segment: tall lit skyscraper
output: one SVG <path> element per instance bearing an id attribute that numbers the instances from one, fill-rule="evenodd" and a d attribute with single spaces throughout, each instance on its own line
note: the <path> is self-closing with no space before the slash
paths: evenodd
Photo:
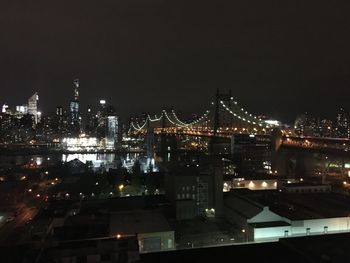
<path id="1" fill-rule="evenodd" d="M 304 135 L 304 132 L 307 125 L 307 115 L 306 113 L 304 114 L 298 115 L 295 121 L 294 126 L 295 131 L 297 135 L 302 136 L 300 135 Z"/>
<path id="2" fill-rule="evenodd" d="M 61 106 L 57 106 L 56 109 L 56 115 L 59 116 L 63 116 L 63 107 Z"/>
<path id="3" fill-rule="evenodd" d="M 112 106 L 107 104 L 105 100 L 100 100 L 99 110 L 96 115 L 95 115 L 97 119 L 95 120 L 97 125 L 96 130 L 97 135 L 100 139 L 104 140 L 108 149 L 114 149 L 117 145 L 119 142 L 119 121 L 115 108 Z"/>
<path id="4" fill-rule="evenodd" d="M 78 102 L 79 98 L 79 88 L 80 84 L 79 83 L 79 79 L 75 79 L 73 82 L 75 87 L 74 94 L 74 100 L 77 100 Z"/>
<path id="5" fill-rule="evenodd" d="M 72 123 L 78 122 L 79 118 L 79 102 L 74 100 L 71 100 L 70 103 L 70 107 L 71 119 Z"/>
<path id="6" fill-rule="evenodd" d="M 79 79 L 76 79 L 73 81 L 74 85 L 74 99 L 70 101 L 70 108 L 69 106 L 70 112 L 70 116 L 72 124 L 77 124 L 79 121 L 79 83 Z"/>
<path id="7" fill-rule="evenodd" d="M 336 119 L 336 135 L 341 138 L 349 138 L 350 136 L 350 127 L 349 123 L 350 119 L 348 112 L 342 107 L 339 108 Z"/>
<path id="8" fill-rule="evenodd" d="M 39 98 L 38 94 L 36 91 L 28 100 L 28 114 L 30 114 L 34 116 L 35 123 L 38 123 L 38 110 L 37 106 Z"/>
<path id="9" fill-rule="evenodd" d="M 9 106 L 7 104 L 3 104 L 2 109 L 2 113 L 7 113 Z"/>
<path id="10" fill-rule="evenodd" d="M 118 142 L 118 117 L 116 116 L 108 116 L 107 119 L 107 129 L 106 136 L 107 144 L 107 148 L 114 148 L 116 143 Z"/>
<path id="11" fill-rule="evenodd" d="M 93 110 L 89 105 L 87 108 L 87 111 L 85 115 L 85 134 L 92 136 L 96 136 L 97 125 L 98 125 L 96 113 L 95 114 Z"/>

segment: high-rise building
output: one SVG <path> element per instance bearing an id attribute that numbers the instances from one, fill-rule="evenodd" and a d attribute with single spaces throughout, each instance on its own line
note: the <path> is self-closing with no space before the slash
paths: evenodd
<path id="1" fill-rule="evenodd" d="M 307 125 L 307 119 L 306 114 L 307 116 L 306 112 L 305 114 L 298 115 L 295 121 L 294 125 L 295 133 L 300 136 L 303 135 L 304 135 L 304 131 Z"/>
<path id="2" fill-rule="evenodd" d="M 107 116 L 107 129 L 106 136 L 107 148 L 114 148 L 116 143 L 118 142 L 118 117 L 114 115 L 112 116 Z"/>
<path id="3" fill-rule="evenodd" d="M 98 123 L 96 114 L 94 112 L 90 106 L 88 106 L 87 109 L 85 121 L 85 134 L 89 135 L 90 136 L 96 136 L 96 132 Z"/>
<path id="4" fill-rule="evenodd" d="M 7 104 L 3 104 L 2 109 L 2 113 L 7 113 L 8 111 L 9 106 Z"/>
<path id="5" fill-rule="evenodd" d="M 38 103 L 39 97 L 37 92 L 35 92 L 28 100 L 28 114 L 30 114 L 34 116 L 34 120 L 37 125 L 38 122 L 38 109 L 37 105 Z"/>
<path id="6" fill-rule="evenodd" d="M 28 112 L 28 106 L 26 105 L 18 105 L 20 106 L 16 106 L 16 113 L 21 114 L 27 114 Z"/>
<path id="7" fill-rule="evenodd" d="M 79 120 L 79 102 L 74 100 L 72 100 L 70 101 L 70 105 L 69 109 L 70 107 L 71 120 L 73 124 L 78 122 Z"/>
<path id="8" fill-rule="evenodd" d="M 342 107 L 340 107 L 337 114 L 336 121 L 336 136 L 340 138 L 350 138 L 350 129 L 349 122 L 350 120 L 348 112 Z"/>
<path id="9" fill-rule="evenodd" d="M 74 99 L 70 101 L 70 105 L 69 109 L 70 109 L 71 120 L 72 124 L 75 124 L 79 122 L 79 86 L 79 79 L 76 79 L 73 81 L 74 85 Z"/>
<path id="10" fill-rule="evenodd" d="M 323 119 L 321 122 L 322 133 L 322 137 L 332 137 L 333 129 L 333 125 L 332 121 L 327 119 Z"/>
<path id="11" fill-rule="evenodd" d="M 57 106 L 56 111 L 56 115 L 59 116 L 63 116 L 63 107 L 61 106 Z"/>
<path id="12" fill-rule="evenodd" d="M 79 79 L 75 79 L 73 82 L 75 87 L 74 94 L 74 100 L 78 101 L 79 99 L 79 85 L 80 87 Z"/>
<path id="13" fill-rule="evenodd" d="M 79 92 L 79 79 L 75 79 L 73 82 L 74 86 L 74 96 L 73 100 L 70 101 L 69 110 L 70 127 L 70 131 L 71 135 L 77 136 L 80 132 L 81 119 L 80 114 Z"/>
<path id="14" fill-rule="evenodd" d="M 106 105 L 106 100 L 102 99 L 100 99 L 99 103 L 101 108 L 103 109 Z"/>
<path id="15" fill-rule="evenodd" d="M 116 112 L 115 108 L 112 106 L 107 104 L 105 100 L 100 100 L 100 106 L 98 111 L 93 120 L 96 127 L 96 133 L 98 138 L 105 140 L 106 144 L 106 147 L 111 149 L 114 148 L 119 141 L 119 121 Z"/>
<path id="16" fill-rule="evenodd" d="M 316 135 L 318 128 L 318 123 L 316 119 L 312 116 L 311 116 L 306 112 L 303 114 L 298 115 L 295 121 L 294 125 L 295 133 L 300 136 L 316 136 Z"/>

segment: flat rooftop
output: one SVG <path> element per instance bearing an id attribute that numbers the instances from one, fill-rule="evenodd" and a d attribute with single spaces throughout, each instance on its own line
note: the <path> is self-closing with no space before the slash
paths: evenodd
<path id="1" fill-rule="evenodd" d="M 234 258 L 239 259 L 243 258 L 245 262 L 266 262 L 274 263 L 317 262 L 346 262 L 348 257 L 348 252 L 350 249 L 350 242 L 349 244 L 350 233 L 344 234 L 334 234 L 281 239 L 279 242 L 269 243 L 262 243 L 239 245 L 212 247 L 161 252 L 140 254 L 140 263 L 153 262 L 205 262 L 214 257 L 215 261 L 220 262 L 224 262 Z"/>
<path id="2" fill-rule="evenodd" d="M 145 195 L 143 196 L 117 197 L 115 198 L 85 200 L 82 202 L 81 213 L 94 213 L 97 211 L 106 212 L 104 213 L 128 211 L 133 210 L 144 210 L 161 208 L 166 207 L 170 202 L 166 199 L 165 195 Z"/>
<path id="3" fill-rule="evenodd" d="M 323 193 L 290 193 L 280 192 L 276 190 L 272 191 L 253 191 L 246 189 L 243 191 L 239 191 L 233 190 L 232 193 L 236 193 L 247 198 L 253 202 L 260 204 L 263 206 L 268 206 L 270 210 L 283 217 L 293 220 L 316 219 L 323 218 L 346 217 L 350 216 L 350 196 L 347 196 L 331 192 Z"/>
<path id="4" fill-rule="evenodd" d="M 131 211 L 114 213 L 110 215 L 110 234 L 113 235 L 121 234 L 122 235 L 132 235 L 146 233 L 172 231 L 170 226 L 165 218 L 161 213 L 154 211 L 149 211 L 141 210 L 137 211 Z"/>
<path id="5" fill-rule="evenodd" d="M 140 263 L 169 262 L 210 262 L 210 260 L 218 262 L 226 262 L 233 261 L 233 259 L 244 259 L 244 262 L 281 262 L 285 263 L 302 262 L 300 257 L 293 252 L 280 244 L 279 242 L 274 243 L 264 243 L 244 245 L 235 245 L 225 246 L 209 247 L 193 249 L 180 250 L 161 252 L 140 254 Z"/>
<path id="6" fill-rule="evenodd" d="M 60 241 L 65 241 L 80 240 L 98 238 L 104 237 L 108 237 L 109 236 L 108 229 L 108 225 L 100 224 L 96 224 L 92 225 L 86 225 L 78 226 L 80 225 L 69 226 L 59 227 L 54 229 L 54 234 L 53 236 L 55 240 Z"/>

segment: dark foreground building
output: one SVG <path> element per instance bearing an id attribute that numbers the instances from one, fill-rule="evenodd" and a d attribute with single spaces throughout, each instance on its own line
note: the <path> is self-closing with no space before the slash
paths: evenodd
<path id="1" fill-rule="evenodd" d="M 344 234 L 337 234 L 318 236 L 312 236 L 282 239 L 278 242 L 227 246 L 193 249 L 145 254 L 140 255 L 140 262 L 146 263 L 161 262 L 207 262 L 211 260 L 218 262 L 227 262 L 231 261 L 250 262 L 288 263 L 305 262 L 309 263 L 324 262 L 348 262 L 348 252 L 350 248 L 350 233 Z"/>
<path id="2" fill-rule="evenodd" d="M 320 236 L 308 236 L 304 237 L 280 239 L 279 242 L 211 247 L 196 249 L 177 250 L 162 252 L 137 254 L 136 244 L 135 240 L 128 240 L 128 242 L 112 241 L 111 239 L 103 241 L 104 245 L 101 245 L 101 241 L 91 241 L 88 243 L 75 243 L 75 253 L 81 251 L 89 245 L 100 244 L 100 247 L 89 247 L 95 251 L 103 252 L 102 256 L 88 257 L 80 257 L 76 262 L 139 262 L 143 263 L 166 262 L 207 262 L 212 259 L 218 262 L 223 262 L 243 260 L 247 262 L 291 263 L 300 262 L 312 263 L 321 262 L 348 262 L 348 252 L 350 249 L 350 233 L 332 234 Z M 74 262 L 72 261 L 65 261 L 58 257 L 54 257 L 55 253 L 61 254 L 65 248 L 64 246 L 46 251 L 41 251 L 29 245 L 7 248 L 4 247 L 0 248 L 1 258 L 1 262 L 34 262 L 39 259 L 37 262 Z M 44 257 L 37 257 L 41 252 Z M 72 249 L 72 244 L 69 244 L 69 248 Z"/>

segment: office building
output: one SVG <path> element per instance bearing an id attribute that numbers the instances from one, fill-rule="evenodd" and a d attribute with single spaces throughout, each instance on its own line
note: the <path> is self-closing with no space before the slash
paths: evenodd
<path id="1" fill-rule="evenodd" d="M 38 122 L 38 103 L 39 97 L 37 92 L 35 92 L 28 100 L 28 114 L 30 114 L 34 116 L 34 119 L 36 125 Z"/>
<path id="2" fill-rule="evenodd" d="M 118 117 L 116 116 L 107 116 L 107 129 L 106 136 L 107 148 L 114 148 L 116 143 L 118 142 Z"/>
<path id="3" fill-rule="evenodd" d="M 182 166 L 178 166 L 172 167 L 166 176 L 166 193 L 171 203 L 176 215 L 177 220 L 193 219 L 197 216 L 216 217 L 221 215 L 222 207 L 222 195 L 223 191 L 222 187 L 223 183 L 222 172 L 220 168 L 213 165 L 203 165 L 192 167 Z"/>
<path id="4" fill-rule="evenodd" d="M 340 107 L 337 114 L 336 121 L 336 136 L 340 138 L 350 138 L 349 119 L 350 119 L 349 116 L 348 112 L 342 107 Z"/>

